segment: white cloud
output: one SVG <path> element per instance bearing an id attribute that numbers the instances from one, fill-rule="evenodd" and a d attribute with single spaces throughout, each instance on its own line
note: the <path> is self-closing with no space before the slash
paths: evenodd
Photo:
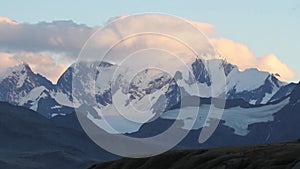
<path id="1" fill-rule="evenodd" d="M 265 71 L 276 74 L 276 73 L 280 74 L 281 77 L 286 80 L 295 78 L 296 77 L 296 73 L 290 68 L 289 68 L 287 64 L 280 60 L 276 55 L 272 54 L 270 54 L 258 57 L 255 56 L 254 52 L 249 49 L 249 47 L 244 44 L 239 43 L 229 39 L 222 38 L 220 39 L 211 39 L 212 43 L 214 44 L 216 48 L 221 54 L 223 56 L 231 63 L 237 65 L 242 70 L 249 68 L 257 68 L 260 70 Z"/>
<path id="2" fill-rule="evenodd" d="M 2 23 L 14 25 L 18 25 L 18 23 L 17 22 L 6 17 L 0 16 L 0 23 Z"/>
<path id="3" fill-rule="evenodd" d="M 1 60 L 0 65 L 0 72 L 3 72 L 4 71 L 8 68 L 17 64 L 18 64 L 22 63 L 17 60 L 13 58 L 13 54 L 10 53 L 0 52 L 0 56 Z"/>

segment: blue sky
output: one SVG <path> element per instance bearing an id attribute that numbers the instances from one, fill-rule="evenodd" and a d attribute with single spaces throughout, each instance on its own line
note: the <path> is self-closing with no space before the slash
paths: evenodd
<path id="1" fill-rule="evenodd" d="M 109 18 L 126 14 L 131 14 L 149 12 L 157 12 L 175 15 L 201 22 L 206 22 L 214 25 L 218 32 L 218 36 L 227 38 L 245 44 L 258 56 L 269 54 L 274 54 L 277 56 L 298 74 L 297 81 L 299 78 L 300 68 L 298 60 L 300 54 L 298 51 L 300 43 L 300 1 L 293 0 L 279 1 L 273 1 L 269 0 L 261 1 L 257 0 L 251 1 L 221 1 L 213 0 L 207 1 L 195 0 L 191 1 L 175 0 L 165 1 L 142 0 L 119 1 L 115 0 L 105 1 L 76 1 L 66 0 L 62 2 L 57 0 L 47 1 L 36 1 L 32 0 L 22 1 L 13 0 L 1 3 L 0 12 L 0 16 L 4 16 L 20 22 L 36 23 L 41 21 L 66 20 L 72 20 L 77 23 L 86 24 L 90 26 L 101 25 L 105 23 Z"/>

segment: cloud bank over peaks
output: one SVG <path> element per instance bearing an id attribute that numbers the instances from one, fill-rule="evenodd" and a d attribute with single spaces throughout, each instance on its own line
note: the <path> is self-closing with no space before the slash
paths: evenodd
<path id="1" fill-rule="evenodd" d="M 77 55 L 84 44 L 89 37 L 94 33 L 97 28 L 92 28 L 81 24 L 77 24 L 72 21 L 61 21 L 45 22 L 41 22 L 34 24 L 22 23 L 14 24 L 15 22 L 9 19 L 5 19 L 5 17 L 0 17 L 0 36 L 0 49 L 19 52 L 19 51 L 34 52 L 42 52 L 46 51 L 57 52 L 64 52 L 73 55 Z"/>
<path id="2" fill-rule="evenodd" d="M 101 27 L 90 27 L 86 25 L 74 23 L 73 21 L 64 21 L 42 22 L 33 24 L 25 23 L 19 23 L 8 18 L 0 16 L 0 57 L 2 62 L 0 64 L 0 71 L 19 63 L 24 62 L 28 63 L 34 71 L 39 73 L 49 78 L 55 83 L 57 79 L 70 63 L 76 59 L 83 46 L 90 36 L 97 31 Z M 187 20 L 206 35 L 219 53 L 231 63 L 235 64 L 242 70 L 249 68 L 257 68 L 260 70 L 280 74 L 283 79 L 289 80 L 295 78 L 296 74 L 287 64 L 282 61 L 275 54 L 269 54 L 262 56 L 255 56 L 254 52 L 249 49 L 249 47 L 233 40 L 224 38 L 216 38 L 217 31 L 212 24 Z M 122 29 L 122 27 L 107 27 L 105 36 L 97 38 L 96 47 L 103 48 L 120 38 L 120 35 L 129 33 L 136 29 L 148 24 L 149 21 L 140 17 L 134 22 L 139 24 L 133 25 L 131 30 Z M 146 46 L 153 45 L 159 46 L 166 43 L 168 39 L 155 37 L 155 40 L 145 36 L 144 38 L 134 38 L 126 40 L 125 48 L 133 48 L 137 44 Z M 150 25 L 163 32 L 174 31 L 170 33 L 185 35 L 190 37 L 189 32 L 177 32 L 181 29 L 170 29 L 162 25 Z M 129 16 L 128 14 L 123 16 L 110 19 L 107 24 Z M 168 48 L 178 50 L 178 44 L 169 44 Z M 168 22 L 168 20 L 163 20 L 161 22 Z"/>

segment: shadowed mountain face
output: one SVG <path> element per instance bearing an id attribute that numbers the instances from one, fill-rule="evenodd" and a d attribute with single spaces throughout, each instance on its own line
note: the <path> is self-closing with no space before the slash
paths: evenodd
<path id="1" fill-rule="evenodd" d="M 245 169 L 243 168 L 252 169 L 281 169 L 285 168 L 292 169 L 300 169 L 300 139 L 294 142 L 290 142 L 274 144 L 256 145 L 236 147 L 228 147 L 212 149 L 206 149 L 179 151 L 173 151 L 149 158 L 134 159 L 126 158 L 119 160 L 95 165 L 89 168 L 90 169 L 139 169 L 210 169 Z"/>
<path id="2" fill-rule="evenodd" d="M 95 144 L 79 129 L 76 117 L 66 116 L 65 118 L 70 120 L 63 120 L 58 118 L 58 117 L 52 120 L 45 118 L 38 113 L 25 108 L 13 106 L 6 103 L 0 103 L 0 131 L 1 135 L 0 144 L 0 169 L 7 169 L 17 168 L 24 169 L 63 169 L 67 168 L 78 169 L 86 168 L 96 162 L 115 159 L 117 157 L 101 149 Z M 74 124 L 74 129 L 63 127 L 64 123 Z"/>

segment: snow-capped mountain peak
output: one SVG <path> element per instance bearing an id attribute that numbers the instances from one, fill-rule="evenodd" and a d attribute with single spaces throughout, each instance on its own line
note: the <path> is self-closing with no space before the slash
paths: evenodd
<path id="1" fill-rule="evenodd" d="M 19 79 L 20 80 L 19 85 L 20 86 L 25 79 L 27 75 L 27 73 L 33 72 L 31 70 L 31 69 L 28 64 L 20 64 L 18 65 L 17 65 L 13 67 L 8 68 L 8 69 L 0 74 L 0 82 L 4 80 L 4 79 L 9 77 L 13 77 L 13 76 Z"/>
<path id="2" fill-rule="evenodd" d="M 22 64 L 9 68 L 1 74 L 0 85 L 0 101 L 8 102 L 15 105 L 19 105 L 31 108 L 37 111 L 37 108 L 31 106 L 37 106 L 36 100 L 40 99 L 40 97 L 44 91 L 48 91 L 53 89 L 54 85 L 47 79 L 39 74 L 33 72 L 28 64 Z"/>
<path id="3" fill-rule="evenodd" d="M 112 76 L 116 70 L 117 65 L 105 62 L 95 63 L 80 62 L 75 64 L 68 68 L 55 85 L 41 75 L 33 73 L 28 64 L 22 64 L 8 69 L 0 75 L 0 100 L 14 104 L 28 107 L 38 111 L 41 110 L 41 106 L 37 106 L 42 103 L 43 107 L 43 113 L 48 110 L 47 114 L 50 118 L 52 113 L 58 114 L 64 107 L 73 108 L 79 107 L 82 104 L 88 104 L 93 102 L 94 106 L 102 108 L 112 104 L 112 99 L 117 90 L 111 87 L 123 86 L 127 84 L 130 88 L 127 92 L 121 87 L 125 97 L 132 98 L 140 98 L 135 101 L 141 100 L 142 96 L 156 94 L 157 102 L 161 101 L 160 96 L 165 95 L 167 105 L 163 106 L 167 108 L 177 104 L 180 100 L 181 94 L 181 89 L 184 95 L 208 98 L 216 96 L 218 92 L 211 94 L 212 81 L 210 73 L 206 66 L 217 66 L 216 70 L 223 69 L 224 71 L 227 91 L 226 95 L 227 99 L 241 99 L 251 104 L 265 104 L 275 100 L 279 100 L 283 97 L 288 96 L 295 86 L 279 81 L 276 77 L 269 73 L 260 71 L 256 69 L 248 69 L 241 72 L 238 67 L 220 59 L 210 60 L 202 60 L 198 59 L 190 64 L 190 68 L 191 72 L 185 72 L 179 69 L 174 75 L 174 77 L 165 77 L 159 74 L 152 74 L 146 71 L 138 76 L 131 82 L 126 82 L 126 78 L 118 77 L 116 82 L 112 82 Z M 197 86 L 200 91 L 196 96 L 193 88 Z M 81 89 L 84 91 L 77 91 L 72 88 L 75 83 L 77 89 Z M 83 97 L 91 99 L 87 101 L 81 99 Z M 155 93 L 159 89 L 165 89 L 160 92 Z M 189 79 L 192 75 L 195 79 Z M 145 81 L 146 74 L 148 80 Z M 53 107 L 57 108 L 54 111 Z M 139 97 L 141 93 L 144 93 Z"/>

